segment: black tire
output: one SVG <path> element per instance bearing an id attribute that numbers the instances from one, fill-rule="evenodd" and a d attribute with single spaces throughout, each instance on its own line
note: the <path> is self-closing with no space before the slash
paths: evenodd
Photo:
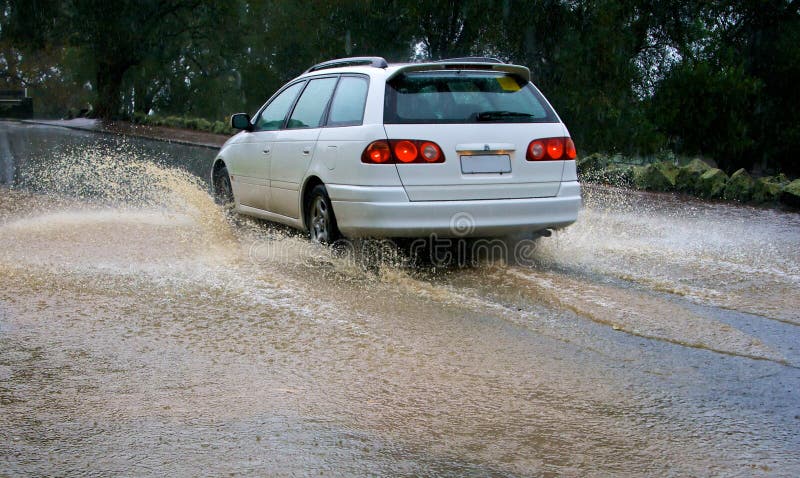
<path id="1" fill-rule="evenodd" d="M 325 186 L 320 184 L 314 187 L 309 194 L 305 206 L 306 224 L 308 228 L 310 241 L 323 244 L 332 244 L 341 237 L 337 224 L 332 205 Z"/>
<path id="2" fill-rule="evenodd" d="M 226 167 L 223 166 L 214 173 L 213 188 L 213 194 L 215 202 L 227 209 L 232 209 L 235 204 L 231 181 Z"/>

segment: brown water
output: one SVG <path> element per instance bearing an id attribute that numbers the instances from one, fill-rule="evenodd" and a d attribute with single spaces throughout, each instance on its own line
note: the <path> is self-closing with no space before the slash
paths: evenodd
<path id="1" fill-rule="evenodd" d="M 14 189 L 0 189 L 0 475 L 260 475 L 629 476 L 654 475 L 797 476 L 800 471 L 800 353 L 797 344 L 800 315 L 800 217 L 794 214 L 590 187 L 580 221 L 509 263 L 498 262 L 463 268 L 411 267 L 395 254 L 347 256 L 317 247 L 288 230 L 257 221 L 228 217 L 209 199 L 201 174 L 214 151 L 97 137 L 63 130 L 0 123 L 0 143 L 6 140 L 5 170 L 13 169 Z"/>

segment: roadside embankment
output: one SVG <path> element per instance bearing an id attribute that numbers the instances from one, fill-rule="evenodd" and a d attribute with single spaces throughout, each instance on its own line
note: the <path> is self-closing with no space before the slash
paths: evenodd
<path id="1" fill-rule="evenodd" d="M 676 159 L 637 165 L 632 159 L 619 155 L 612 156 L 598 153 L 579 158 L 577 164 L 579 175 L 582 181 L 599 183 L 642 190 L 661 192 L 677 192 L 692 195 L 706 199 L 720 199 L 745 203 L 772 206 L 782 205 L 794 209 L 800 209 L 800 179 L 791 180 L 782 174 L 755 178 L 742 168 L 730 175 L 698 158 L 680 160 Z"/>

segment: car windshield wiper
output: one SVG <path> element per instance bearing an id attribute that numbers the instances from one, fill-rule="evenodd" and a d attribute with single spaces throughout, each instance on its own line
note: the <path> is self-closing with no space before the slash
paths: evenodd
<path id="1" fill-rule="evenodd" d="M 510 111 L 484 111 L 476 115 L 476 119 L 479 121 L 490 121 L 499 119 L 516 118 L 530 118 L 534 116 L 534 115 L 526 113 Z"/>

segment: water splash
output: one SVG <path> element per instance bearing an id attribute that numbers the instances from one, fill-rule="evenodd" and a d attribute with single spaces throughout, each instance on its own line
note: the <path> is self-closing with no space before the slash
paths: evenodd
<path id="1" fill-rule="evenodd" d="M 543 242 L 537 253 L 542 264 L 583 273 L 609 275 L 660 291 L 678 295 L 696 302 L 758 315 L 800 325 L 800 249 L 797 245 L 800 234 L 800 215 L 776 211 L 700 202 L 692 199 L 589 188 L 586 195 L 586 206 L 577 223 Z"/>
<path id="2" fill-rule="evenodd" d="M 163 219 L 173 218 L 176 226 L 186 226 L 185 220 L 194 221 L 198 227 L 195 240 L 223 251 L 235 238 L 228 220 L 207 192 L 207 186 L 202 180 L 187 171 L 169 166 L 142 152 L 125 140 L 111 144 L 83 145 L 66 145 L 45 160 L 31 164 L 20 172 L 20 187 L 53 198 L 58 202 L 70 202 L 92 212 L 92 217 L 99 218 L 97 210 L 105 211 L 107 219 L 113 222 L 107 215 L 117 213 L 122 224 L 141 214 L 159 216 Z M 72 211 L 71 216 L 60 217 L 62 223 L 71 218 L 79 223 L 81 219 L 78 211 Z"/>

